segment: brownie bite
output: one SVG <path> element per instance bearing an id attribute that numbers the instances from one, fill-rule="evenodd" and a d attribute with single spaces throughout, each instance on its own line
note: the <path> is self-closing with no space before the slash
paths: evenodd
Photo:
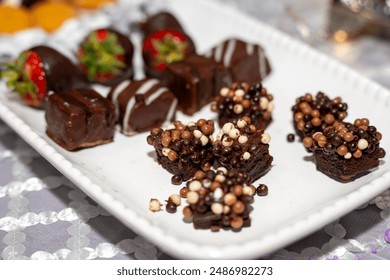
<path id="1" fill-rule="evenodd" d="M 251 183 L 249 176 L 236 169 L 227 170 L 225 167 L 219 167 L 216 172 L 210 170 L 206 172 L 198 171 L 195 175 L 193 179 L 187 182 L 185 195 L 189 205 L 183 208 L 183 215 L 187 218 L 192 218 L 193 226 L 197 229 L 210 229 L 213 231 L 217 231 L 221 229 L 226 229 L 239 230 L 244 227 L 249 227 L 251 224 L 250 213 L 251 209 L 250 205 L 256 192 L 256 188 Z"/>
<path id="2" fill-rule="evenodd" d="M 270 135 L 262 130 L 258 130 L 251 122 L 250 118 L 244 117 L 235 123 L 226 123 L 218 134 L 213 145 L 213 154 L 215 158 L 217 166 L 222 166 L 228 169 L 237 169 L 247 174 L 252 182 L 258 179 L 270 169 L 273 158 L 269 153 L 269 149 Z"/>
<path id="3" fill-rule="evenodd" d="M 315 98 L 312 94 L 308 93 L 296 99 L 296 104 L 292 107 L 294 126 L 296 132 L 301 139 L 307 136 L 312 136 L 315 132 L 323 131 L 326 127 L 331 125 L 336 121 L 341 122 L 346 118 L 347 114 L 348 105 L 342 101 L 341 97 L 330 98 L 322 92 L 318 92 Z"/>
<path id="4" fill-rule="evenodd" d="M 223 64 L 228 70 L 230 74 L 231 82 L 240 82 L 244 81 L 253 84 L 260 82 L 271 72 L 271 67 L 264 50 L 260 45 L 248 43 L 238 39 L 233 38 L 224 41 L 212 49 L 205 55 L 212 58 L 219 63 Z"/>
<path id="5" fill-rule="evenodd" d="M 321 132 L 317 132 L 310 136 L 306 136 L 303 140 L 304 145 L 313 152 L 316 165 L 318 170 L 326 174 L 331 177 L 344 181 L 352 180 L 358 176 L 363 175 L 379 165 L 379 159 L 384 157 L 385 153 L 384 149 L 380 147 L 380 141 L 383 135 L 377 131 L 376 127 L 371 125 L 368 119 L 367 118 L 357 119 L 352 123 L 335 121 L 333 124 L 327 127 Z"/>
<path id="6" fill-rule="evenodd" d="M 210 109 L 214 112 L 217 112 L 219 126 L 221 127 L 228 122 L 236 123 L 238 119 L 245 117 L 243 116 L 250 118 L 252 126 L 253 124 L 258 129 L 264 129 L 269 125 L 272 120 L 272 112 L 274 108 L 273 95 L 268 93 L 267 89 L 263 87 L 261 82 L 251 86 L 247 83 L 241 82 L 243 83 L 234 83 L 229 87 L 224 87 L 220 90 L 218 95 L 212 104 Z"/>
<path id="7" fill-rule="evenodd" d="M 111 101 L 108 100 L 92 89 L 69 89 L 62 92 L 57 92 L 50 95 L 46 104 L 45 117 L 47 124 L 46 134 L 59 145 L 65 149 L 72 151 L 82 148 L 90 147 L 111 142 L 113 138 L 115 130 L 115 108 Z"/>
<path id="8" fill-rule="evenodd" d="M 167 65 L 168 82 L 167 82 L 169 87 L 178 99 L 178 107 L 185 115 L 192 115 L 198 111 L 204 106 L 213 101 L 219 91 L 226 83 L 227 72 L 223 66 L 217 63 L 212 59 L 197 55 L 191 55 L 181 61 L 175 62 Z"/>
<path id="9" fill-rule="evenodd" d="M 116 120 L 121 129 L 121 132 L 127 135 L 133 135 L 142 132 L 150 131 L 152 128 L 164 126 L 172 122 L 175 116 L 177 100 L 170 90 L 166 87 L 157 79 L 144 79 L 135 81 L 127 80 L 112 88 L 107 97 L 108 99 L 112 101 L 116 108 Z"/>
<path id="10" fill-rule="evenodd" d="M 174 184 L 178 184 L 191 178 L 197 170 L 209 170 L 213 162 L 213 156 L 211 152 L 213 141 L 212 134 L 214 131 L 214 122 L 211 120 L 200 119 L 195 123 L 192 122 L 186 125 L 182 124 L 180 121 L 176 121 L 165 130 L 158 128 L 152 129 L 150 134 L 147 138 L 147 142 L 155 148 L 157 156 L 157 160 L 159 164 L 168 171 L 173 174 L 172 181 Z"/>

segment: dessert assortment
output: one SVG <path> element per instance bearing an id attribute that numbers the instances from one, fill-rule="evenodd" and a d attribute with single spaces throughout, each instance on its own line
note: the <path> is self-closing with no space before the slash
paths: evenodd
<path id="1" fill-rule="evenodd" d="M 174 16 L 166 11 L 149 16 L 139 25 L 142 36 L 141 50 L 146 78 L 134 80 L 133 57 L 136 49 L 128 35 L 109 28 L 94 30 L 85 36 L 77 49 L 78 62 L 74 63 L 55 49 L 45 46 L 37 46 L 21 53 L 13 63 L 7 63 L 0 73 L 9 88 L 20 95 L 22 101 L 32 107 L 44 110 L 48 136 L 63 149 L 73 151 L 113 142 L 116 128 L 126 137 L 150 131 L 145 141 L 154 149 L 158 165 L 173 175 L 170 182 L 174 185 L 184 185 L 178 194 L 173 194 L 166 201 L 165 212 L 176 213 L 182 198 L 189 204 L 181 209 L 185 218 L 192 221 L 194 228 L 216 231 L 223 229 L 238 231 L 251 225 L 250 214 L 255 195 L 268 196 L 268 186 L 261 184 L 256 188 L 253 184 L 272 168 L 273 157 L 269 151 L 271 136 L 264 131 L 273 122 L 274 97 L 263 85 L 262 81 L 271 71 L 271 64 L 262 46 L 231 37 L 202 54 L 198 53 L 194 42 Z M 348 106 L 339 97 L 332 99 L 320 92 L 315 96 L 308 94 L 298 98 L 293 108 L 293 123 L 296 133 L 308 151 L 312 152 L 318 170 L 332 177 L 343 181 L 353 179 L 368 172 L 379 165 L 379 160 L 385 156 L 385 151 L 380 146 L 381 134 L 366 118 L 356 120 L 352 123 L 345 122 Z M 207 106 L 214 113 L 215 119 L 198 118 L 185 124 L 177 118 L 177 111 L 191 117 Z M 149 204 L 149 211 L 160 212 L 164 204 L 154 197 Z M 107 97 L 94 90 L 95 83 L 108 87 Z M 287 142 L 294 142 L 294 134 L 287 136 Z"/>
<path id="2" fill-rule="evenodd" d="M 332 177 L 342 181 L 348 181 L 353 179 L 368 172 L 374 168 L 379 166 L 379 159 L 385 158 L 385 150 L 379 146 L 382 135 L 375 126 L 371 125 L 367 118 L 356 119 L 352 124 L 343 120 L 347 117 L 347 104 L 342 102 L 342 98 L 338 97 L 331 99 L 320 91 L 314 98 L 310 93 L 296 99 L 296 104 L 292 107 L 295 128 L 303 143 L 306 148 L 313 153 L 314 158 L 318 170 Z"/>

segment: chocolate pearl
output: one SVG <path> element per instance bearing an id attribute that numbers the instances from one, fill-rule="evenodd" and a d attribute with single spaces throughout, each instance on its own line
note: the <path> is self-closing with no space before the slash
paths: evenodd
<path id="1" fill-rule="evenodd" d="M 291 134 L 291 133 L 287 135 L 287 141 L 290 142 L 294 142 L 295 138 L 294 134 Z"/>
<path id="2" fill-rule="evenodd" d="M 160 128 L 154 128 L 151 130 L 151 134 L 154 136 L 158 136 L 162 131 L 162 129 Z"/>
<path id="3" fill-rule="evenodd" d="M 223 147 L 221 153 L 222 151 L 222 155 L 230 155 L 231 151 L 231 148 L 229 147 Z"/>
<path id="4" fill-rule="evenodd" d="M 181 188 L 179 193 L 182 198 L 186 198 L 187 194 L 189 191 L 188 187 L 185 187 Z"/>
<path id="5" fill-rule="evenodd" d="M 206 205 L 203 203 L 205 202 L 200 200 L 198 205 L 196 207 L 196 211 L 202 214 L 206 212 L 208 209 L 207 205 Z"/>
<path id="6" fill-rule="evenodd" d="M 319 118 L 320 116 L 320 112 L 317 110 L 312 110 L 311 115 L 313 118 Z"/>
<path id="7" fill-rule="evenodd" d="M 355 158 L 359 158 L 363 155 L 362 154 L 361 150 L 357 149 L 354 153 L 353 151 L 353 157 Z"/>
<path id="8" fill-rule="evenodd" d="M 168 147 L 171 142 L 172 138 L 171 140 L 171 137 L 167 136 L 165 138 L 164 136 L 161 140 L 161 142 L 164 147 Z"/>
<path id="9" fill-rule="evenodd" d="M 181 141 L 175 141 L 174 143 L 173 141 L 171 148 L 177 152 L 181 152 L 180 151 L 182 147 L 182 145 Z"/>
<path id="10" fill-rule="evenodd" d="M 310 137 L 306 137 L 303 139 L 303 143 L 305 147 L 310 148 L 313 144 L 313 139 Z"/>
<path id="11" fill-rule="evenodd" d="M 234 203 L 232 207 L 233 212 L 237 214 L 241 214 L 245 209 L 246 206 L 245 205 L 242 201 L 238 201 L 234 202 Z"/>
<path id="12" fill-rule="evenodd" d="M 234 144 L 232 147 L 234 151 L 239 152 L 237 151 L 241 151 L 242 148 L 240 144 Z"/>
<path id="13" fill-rule="evenodd" d="M 199 181 L 203 180 L 206 176 L 206 173 L 203 171 L 199 170 L 195 172 L 194 177 L 195 179 Z"/>
<path id="14" fill-rule="evenodd" d="M 242 218 L 241 217 L 238 217 L 234 218 L 232 221 L 231 219 L 230 226 L 234 229 L 238 229 L 242 228 L 243 224 L 244 223 Z"/>
<path id="15" fill-rule="evenodd" d="M 192 142 L 188 139 L 186 139 L 182 141 L 183 145 L 185 146 L 189 146 L 191 143 Z"/>
<path id="16" fill-rule="evenodd" d="M 154 145 L 154 140 L 152 136 L 150 135 L 148 135 L 147 138 L 147 143 L 150 145 Z"/>
<path id="17" fill-rule="evenodd" d="M 191 132 L 189 130 L 185 130 L 181 132 L 181 138 L 184 139 L 190 139 L 191 137 Z"/>
<path id="18" fill-rule="evenodd" d="M 196 124 L 198 127 L 201 127 L 206 124 L 207 121 L 206 120 L 202 118 L 203 119 L 199 119 Z"/>
<path id="19" fill-rule="evenodd" d="M 207 124 L 203 124 L 205 125 L 201 126 L 201 131 L 204 132 L 202 133 L 206 135 L 210 135 L 214 132 L 214 128 L 211 125 Z"/>
<path id="20" fill-rule="evenodd" d="M 335 146 L 337 147 L 341 145 L 343 141 L 343 140 L 339 135 L 335 135 L 335 136 L 331 138 L 331 143 Z"/>
<path id="21" fill-rule="evenodd" d="M 182 176 L 177 174 L 171 177 L 171 183 L 174 185 L 179 185 L 181 184 L 183 180 L 182 181 Z"/>
<path id="22" fill-rule="evenodd" d="M 313 127 L 313 126 L 310 122 L 306 122 L 304 125 L 304 129 L 302 129 L 306 132 L 309 132 Z"/>
<path id="23" fill-rule="evenodd" d="M 361 120 L 363 125 L 368 126 L 369 126 L 369 120 L 366 118 L 362 118 Z"/>
<path id="24" fill-rule="evenodd" d="M 385 150 L 383 148 L 379 148 L 378 155 L 379 158 L 384 158 L 386 154 Z"/>
<path id="25" fill-rule="evenodd" d="M 177 206 L 173 203 L 169 201 L 168 202 L 166 205 L 166 211 L 169 213 L 175 213 L 177 210 Z"/>
<path id="26" fill-rule="evenodd" d="M 332 144 L 328 142 L 324 147 L 324 151 L 328 153 L 330 153 L 333 149 L 333 148 Z"/>
<path id="27" fill-rule="evenodd" d="M 214 171 L 210 170 L 209 169 L 206 173 L 206 178 L 212 181 L 213 181 L 216 175 Z"/>
<path id="28" fill-rule="evenodd" d="M 261 184 L 257 187 L 256 192 L 258 196 L 264 196 L 268 195 L 268 189 L 267 185 L 263 184 Z"/>
<path id="29" fill-rule="evenodd" d="M 375 126 L 368 126 L 368 127 L 367 131 L 372 135 L 374 135 L 375 134 L 377 130 Z"/>
<path id="30" fill-rule="evenodd" d="M 195 153 L 191 155 L 191 159 L 193 163 L 197 164 L 200 163 L 201 159 L 199 153 Z"/>
<path id="31" fill-rule="evenodd" d="M 232 191 L 236 196 L 237 197 L 238 197 L 242 196 L 243 192 L 243 186 L 241 185 L 234 185 Z"/>
<path id="32" fill-rule="evenodd" d="M 344 134 L 343 139 L 348 142 L 351 142 L 354 138 L 353 134 L 348 132 Z"/>
<path id="33" fill-rule="evenodd" d="M 301 120 L 303 120 L 303 116 L 304 116 L 302 112 L 298 112 L 294 114 L 294 121 L 297 122 Z"/>
<path id="34" fill-rule="evenodd" d="M 346 155 L 348 151 L 348 150 L 347 146 L 343 145 L 342 145 L 338 147 L 337 150 L 338 154 L 342 156 Z"/>
<path id="35" fill-rule="evenodd" d="M 304 114 L 303 119 L 304 122 L 307 122 L 311 120 L 312 119 L 311 115 L 307 114 Z"/>
<path id="36" fill-rule="evenodd" d="M 178 155 L 175 151 L 171 150 L 170 152 L 169 150 L 168 157 L 171 161 L 174 161 L 178 159 Z"/>
<path id="37" fill-rule="evenodd" d="M 360 137 L 361 138 L 365 138 L 367 135 L 367 133 L 364 129 L 360 128 L 359 128 L 357 132 L 357 133 Z"/>
<path id="38" fill-rule="evenodd" d="M 320 126 L 321 125 L 321 121 L 320 118 L 316 117 L 317 118 L 313 118 L 311 121 L 311 124 L 316 127 Z"/>
<path id="39" fill-rule="evenodd" d="M 193 216 L 193 213 L 190 207 L 188 206 L 187 206 L 183 208 L 183 213 L 184 217 L 189 218 Z"/>

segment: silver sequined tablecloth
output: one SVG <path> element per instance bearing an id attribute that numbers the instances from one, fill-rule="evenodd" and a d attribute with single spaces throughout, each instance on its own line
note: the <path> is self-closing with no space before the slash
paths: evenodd
<path id="1" fill-rule="evenodd" d="M 0 120 L 0 259 L 172 259 L 156 247 L 124 226 L 71 183 Z M 307 237 L 266 257 L 268 259 L 390 259 L 390 244 L 385 241 L 384 234 L 390 227 L 390 189 L 373 200 Z M 343 62 L 386 87 L 390 90 L 390 42 L 371 37 L 362 37 L 354 41 L 338 44 L 323 40 L 305 41 L 314 47 Z M 300 0 L 290 1 L 220 0 L 220 5 L 231 5 L 248 14 L 280 29 L 299 39 L 309 40 L 301 36 L 285 7 L 293 6 L 299 16 L 304 18 L 313 32 L 320 32 L 321 24 L 329 1 L 316 1 Z"/>

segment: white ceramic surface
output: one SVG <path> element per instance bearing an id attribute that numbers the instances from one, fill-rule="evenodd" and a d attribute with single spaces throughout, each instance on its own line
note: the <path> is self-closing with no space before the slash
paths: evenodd
<path id="1" fill-rule="evenodd" d="M 390 164 L 386 156 L 378 169 L 350 183 L 339 183 L 316 171 L 314 164 L 300 142 L 288 143 L 286 139 L 287 134 L 293 132 L 291 120 L 291 107 L 297 97 L 307 92 L 315 93 L 320 90 L 332 97 L 341 96 L 349 105 L 349 120 L 359 117 L 368 117 L 383 134 L 382 146 L 390 152 L 390 107 L 390 93 L 378 85 L 344 66 L 269 27 L 230 8 L 204 0 L 166 1 L 167 8 L 175 13 L 196 42 L 201 53 L 227 37 L 237 37 L 263 45 L 272 64 L 273 72 L 263 83 L 274 96 L 276 108 L 273 114 L 275 120 L 267 130 L 271 135 L 270 152 L 274 157 L 273 168 L 256 183 L 266 183 L 270 189 L 267 197 L 256 197 L 251 214 L 252 226 L 239 232 L 223 231 L 216 233 L 193 229 L 192 224 L 184 223 L 180 207 L 175 215 L 163 211 L 153 214 L 147 209 L 150 198 L 157 198 L 163 201 L 170 195 L 179 191 L 180 187 L 171 185 L 170 181 L 171 175 L 157 164 L 152 147 L 146 144 L 146 134 L 129 137 L 116 133 L 114 143 L 75 152 L 67 152 L 50 140 L 45 134 L 44 112 L 25 107 L 10 94 L 0 94 L 0 117 L 60 171 L 97 202 L 128 226 L 170 254 L 182 258 L 252 258 L 259 257 L 292 243 L 361 205 L 390 186 Z M 207 107 L 191 118 L 179 114 L 178 119 L 186 121 L 202 118 L 216 118 Z"/>

